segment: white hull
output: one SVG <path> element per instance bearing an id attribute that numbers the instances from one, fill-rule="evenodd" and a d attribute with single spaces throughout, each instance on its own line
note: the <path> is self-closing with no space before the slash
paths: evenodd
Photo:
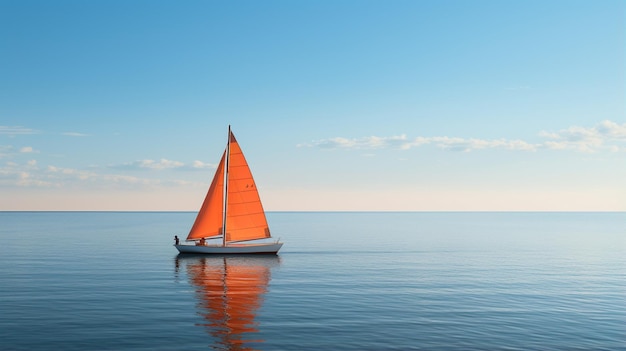
<path id="1" fill-rule="evenodd" d="M 284 243 L 275 242 L 277 243 L 249 244 L 227 244 L 226 246 L 216 245 L 174 245 L 180 253 L 205 254 L 277 254 L 277 253 Z"/>

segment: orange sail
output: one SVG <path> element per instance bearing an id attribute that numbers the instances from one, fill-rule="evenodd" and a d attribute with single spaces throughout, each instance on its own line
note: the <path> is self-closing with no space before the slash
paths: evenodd
<path id="1" fill-rule="evenodd" d="M 218 167 L 206 197 L 193 226 L 186 240 L 195 240 L 222 235 L 225 227 L 226 234 L 224 243 L 269 238 L 270 234 L 264 210 L 251 172 L 237 140 L 229 129 L 229 140 L 228 145 Z M 226 208 L 224 208 L 224 194 L 226 198 Z M 228 189 L 225 194 L 223 188 Z M 227 179 L 226 185 L 223 180 Z"/>
<path id="2" fill-rule="evenodd" d="M 207 194 L 190 232 L 186 240 L 199 240 L 197 239 L 212 237 L 221 235 L 223 226 L 223 196 L 224 174 L 224 165 L 226 154 L 225 152 L 219 164 Z"/>
<path id="3" fill-rule="evenodd" d="M 228 188 L 226 215 L 226 242 L 251 240 L 258 239 L 269 238 L 270 234 L 264 210 L 251 172 L 240 147 L 231 131 L 230 136 L 230 156 L 228 164 Z"/>

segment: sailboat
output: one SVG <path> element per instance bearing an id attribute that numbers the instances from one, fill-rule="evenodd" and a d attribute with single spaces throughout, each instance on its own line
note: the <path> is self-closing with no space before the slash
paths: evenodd
<path id="1" fill-rule="evenodd" d="M 265 214 L 254 179 L 242 151 L 229 125 L 227 145 L 206 196 L 186 240 L 195 244 L 175 244 L 180 253 L 208 254 L 277 254 L 283 243 L 278 240 L 271 242 L 257 240 L 272 238 Z M 218 243 L 209 243 L 205 240 L 217 239 Z"/>

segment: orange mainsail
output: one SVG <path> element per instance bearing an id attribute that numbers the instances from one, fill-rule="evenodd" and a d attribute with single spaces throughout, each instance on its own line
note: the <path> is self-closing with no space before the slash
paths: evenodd
<path id="1" fill-rule="evenodd" d="M 270 234 L 264 210 L 251 172 L 239 144 L 229 128 L 229 141 L 225 152 L 217 169 L 206 197 L 189 234 L 186 240 L 194 240 L 219 236 L 225 228 L 226 232 L 224 243 L 269 238 Z M 224 199 L 226 194 L 226 209 L 224 207 Z M 224 179 L 228 181 L 224 185 Z M 223 192 L 227 188 L 227 194 Z"/>

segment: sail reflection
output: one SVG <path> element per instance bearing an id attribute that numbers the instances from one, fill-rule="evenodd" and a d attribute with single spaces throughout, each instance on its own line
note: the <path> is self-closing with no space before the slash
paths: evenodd
<path id="1" fill-rule="evenodd" d="M 178 268 L 181 264 L 185 266 L 190 283 L 196 287 L 196 295 L 198 299 L 199 314 L 205 319 L 207 323 L 198 324 L 206 327 L 208 333 L 214 337 L 216 341 L 215 348 L 221 350 L 255 350 L 248 345 L 252 343 L 258 344 L 264 340 L 252 338 L 258 331 L 259 324 L 255 320 L 257 310 L 261 307 L 271 276 L 270 268 L 279 265 L 279 256 L 262 257 L 220 256 L 194 256 L 178 255 L 176 264 Z"/>

